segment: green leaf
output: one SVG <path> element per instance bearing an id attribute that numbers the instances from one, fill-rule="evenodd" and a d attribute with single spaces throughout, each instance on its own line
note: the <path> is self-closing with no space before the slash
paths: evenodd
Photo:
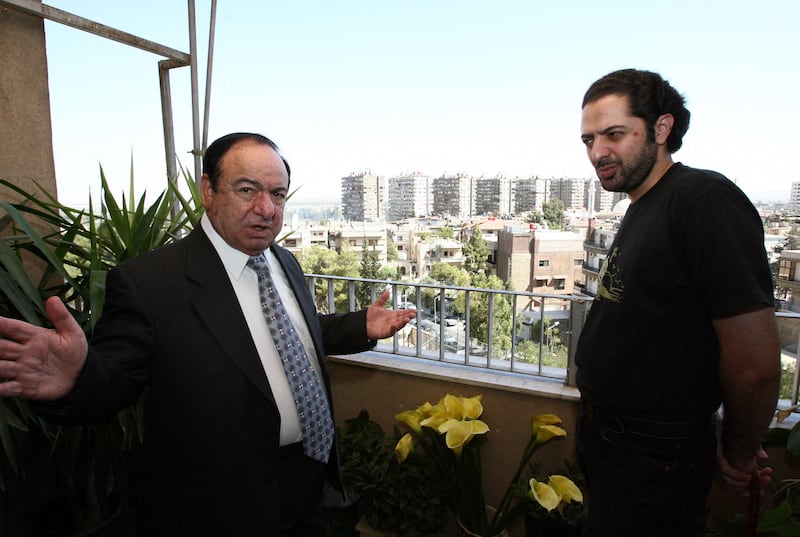
<path id="1" fill-rule="evenodd" d="M 791 504 L 787 501 L 783 501 L 775 508 L 764 510 L 760 518 L 758 526 L 759 531 L 766 531 L 770 530 L 779 524 L 790 518 L 792 514 L 792 509 Z"/>

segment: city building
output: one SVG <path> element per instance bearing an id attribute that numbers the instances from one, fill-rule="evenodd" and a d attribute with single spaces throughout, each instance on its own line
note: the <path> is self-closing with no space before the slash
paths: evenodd
<path id="1" fill-rule="evenodd" d="M 791 186 L 790 198 L 789 203 L 790 207 L 794 210 L 800 210 L 800 182 L 793 182 Z"/>
<path id="2" fill-rule="evenodd" d="M 490 178 L 481 177 L 474 180 L 475 185 L 474 190 L 475 194 L 474 211 L 474 215 L 494 215 L 500 217 L 508 216 L 514 213 L 512 185 L 512 180 L 501 176 Z"/>
<path id="3" fill-rule="evenodd" d="M 469 218 L 474 214 L 474 180 L 464 174 L 444 175 L 433 180 L 433 214 L 446 217 Z"/>
<path id="4" fill-rule="evenodd" d="M 586 208 L 587 186 L 588 179 L 574 178 L 559 178 L 550 180 L 550 199 L 560 199 L 566 209 L 579 208 Z"/>
<path id="5" fill-rule="evenodd" d="M 332 242 L 333 247 L 338 251 L 347 248 L 355 252 L 360 256 L 365 249 L 369 251 L 376 251 L 378 255 L 378 259 L 381 265 L 387 264 L 387 244 L 388 230 L 386 225 L 381 223 L 355 222 L 351 222 L 340 226 L 331 232 Z"/>
<path id="6" fill-rule="evenodd" d="M 550 185 L 551 179 L 547 178 L 532 177 L 523 179 L 515 179 L 514 196 L 514 207 L 513 214 L 519 215 L 535 211 L 542 213 L 542 204 L 549 199 Z"/>
<path id="7" fill-rule="evenodd" d="M 367 171 L 352 174 L 341 179 L 341 190 L 342 216 L 346 221 L 363 222 L 377 222 L 385 219 L 385 178 L 372 174 L 368 169 Z"/>
<path id="8" fill-rule="evenodd" d="M 387 220 L 392 222 L 431 214 L 433 206 L 433 196 L 431 190 L 431 178 L 416 171 L 410 174 L 402 174 L 388 179 L 387 205 Z"/>
<path id="9" fill-rule="evenodd" d="M 581 285 L 583 281 L 584 243 L 583 236 L 579 233 L 563 231 L 536 229 L 535 225 L 531 224 L 526 226 L 506 226 L 498 233 L 497 244 L 497 276 L 509 284 L 511 290 L 543 293 L 572 294 L 576 285 Z M 539 307 L 538 303 L 532 302 L 528 304 L 519 304 L 521 308 Z"/>

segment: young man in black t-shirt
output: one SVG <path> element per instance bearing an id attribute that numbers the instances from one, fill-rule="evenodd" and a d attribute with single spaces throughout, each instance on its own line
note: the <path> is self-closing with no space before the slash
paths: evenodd
<path id="1" fill-rule="evenodd" d="M 745 195 L 730 180 L 715 172 L 690 168 L 672 160 L 690 123 L 683 97 L 656 73 L 629 69 L 608 74 L 590 86 L 583 100 L 582 139 L 604 189 L 627 193 L 631 202 L 602 269 L 597 294 L 580 339 L 576 358 L 582 405 L 577 434 L 578 454 L 589 484 L 589 529 L 591 535 L 694 535 L 702 517 L 715 465 L 720 483 L 734 492 L 744 492 L 752 478 L 759 482 L 768 479 L 769 469 L 759 470 L 760 444 L 775 408 L 780 373 L 779 348 L 774 313 L 771 275 L 765 253 L 761 219 Z M 713 415 L 722 402 L 724 409 L 718 447 Z"/>

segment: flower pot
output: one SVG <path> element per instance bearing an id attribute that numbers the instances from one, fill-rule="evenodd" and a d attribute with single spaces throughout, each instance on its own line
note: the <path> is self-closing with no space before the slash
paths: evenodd
<path id="1" fill-rule="evenodd" d="M 581 533 L 581 525 L 561 519 L 544 518 L 538 517 L 526 511 L 525 516 L 525 537 L 580 537 Z"/>
<path id="2" fill-rule="evenodd" d="M 483 535 L 474 532 L 464 527 L 460 520 L 457 520 L 459 531 L 459 537 L 509 537 L 509 532 L 506 530 L 502 530 L 498 533 L 494 535 Z M 497 510 L 494 507 L 490 506 L 486 506 L 487 519 L 491 520 Z"/>

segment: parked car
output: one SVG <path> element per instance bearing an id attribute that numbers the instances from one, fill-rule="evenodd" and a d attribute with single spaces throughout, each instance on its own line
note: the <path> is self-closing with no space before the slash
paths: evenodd
<path id="1" fill-rule="evenodd" d="M 446 326 L 450 327 L 455 326 L 458 324 L 458 320 L 456 318 L 448 317 L 450 318 L 445 318 L 444 323 Z"/>

